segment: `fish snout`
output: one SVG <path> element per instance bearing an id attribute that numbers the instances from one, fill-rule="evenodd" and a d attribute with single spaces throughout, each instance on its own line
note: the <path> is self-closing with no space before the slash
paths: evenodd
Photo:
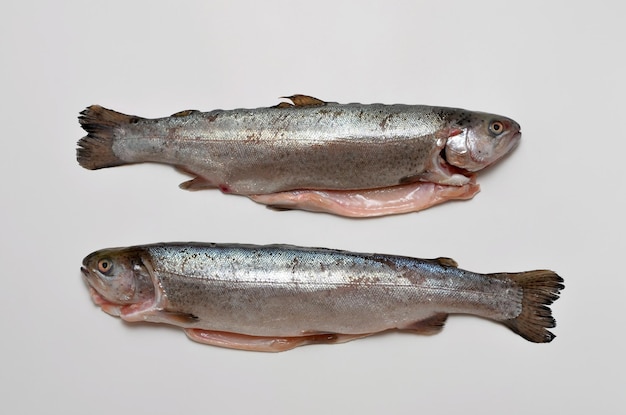
<path id="1" fill-rule="evenodd" d="M 81 269 L 82 278 L 85 283 L 90 287 L 93 287 L 93 277 L 89 270 L 85 266 L 81 266 L 80 271 Z"/>

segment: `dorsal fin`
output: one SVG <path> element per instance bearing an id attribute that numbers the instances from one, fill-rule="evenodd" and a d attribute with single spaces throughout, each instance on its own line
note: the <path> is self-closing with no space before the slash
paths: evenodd
<path id="1" fill-rule="evenodd" d="M 435 259 L 439 264 L 443 266 L 458 267 L 458 263 L 454 260 L 452 258 L 444 257 L 440 257 Z"/>
<path id="2" fill-rule="evenodd" d="M 287 102 L 280 102 L 280 103 L 273 107 L 274 108 L 286 108 L 293 107 L 294 105 Z"/>
<path id="3" fill-rule="evenodd" d="M 284 102 L 277 105 L 276 108 L 284 108 L 292 106 L 300 107 L 315 106 L 321 106 L 326 105 L 326 102 L 316 98 L 305 95 L 297 94 L 292 96 L 284 97 L 280 97 L 292 101 L 293 105 Z"/>
<path id="4" fill-rule="evenodd" d="M 198 112 L 198 110 L 185 110 L 174 113 L 170 116 L 173 117 L 185 117 L 190 115 L 196 112 Z"/>

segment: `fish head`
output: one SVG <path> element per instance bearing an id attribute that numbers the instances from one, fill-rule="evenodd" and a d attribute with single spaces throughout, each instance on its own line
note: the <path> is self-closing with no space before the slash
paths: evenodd
<path id="1" fill-rule="evenodd" d="M 135 248 L 112 248 L 94 252 L 84 258 L 81 270 L 83 278 L 89 287 L 93 301 L 109 314 L 120 315 L 120 307 L 134 304 L 140 304 L 155 298 L 155 289 L 149 269 L 144 261 L 145 255 L 143 250 Z"/>
<path id="2" fill-rule="evenodd" d="M 475 172 L 490 165 L 504 156 L 514 149 L 521 139 L 521 129 L 519 124 L 510 118 L 491 114 L 476 112 L 458 111 L 452 114 L 448 114 L 452 129 L 456 133 L 447 139 L 445 150 L 445 157 L 447 162 L 452 165 L 471 172 Z"/>

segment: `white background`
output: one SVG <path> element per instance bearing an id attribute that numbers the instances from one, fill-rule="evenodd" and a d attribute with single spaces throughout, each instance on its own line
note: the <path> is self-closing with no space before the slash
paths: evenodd
<path id="1" fill-rule="evenodd" d="M 336 413 L 445 414 L 626 413 L 624 393 L 624 218 L 625 84 L 623 8 L 619 2 L 383 1 L 314 1 L 299 3 L 286 1 L 16 2 L 2 6 L 0 30 L 0 119 L 2 155 L 0 334 L 0 401 L 5 413 L 205 413 L 331 414 Z M 103 313 L 91 302 L 79 271 L 82 258 L 95 249 L 163 241 L 198 241 L 296 244 L 425 257 L 450 256 L 467 269 L 483 272 L 552 268 L 565 278 L 566 289 L 553 307 L 557 338 L 550 344 L 531 344 L 500 325 L 467 316 L 452 316 L 441 334 L 431 337 L 395 333 L 333 346 L 307 346 L 277 355 L 236 351 L 191 343 L 179 329 L 147 325 L 135 326 Z M 499 113 L 516 119 L 523 127 L 522 143 L 509 158 L 478 177 L 483 190 L 472 201 L 451 203 L 419 213 L 369 220 L 354 220 L 304 212 L 273 212 L 244 198 L 209 191 L 190 193 L 176 188 L 186 177 L 165 166 L 146 165 L 91 171 L 80 168 L 75 159 L 76 141 L 84 135 L 77 122 L 78 112 L 92 103 L 146 117 L 165 116 L 180 110 L 270 106 L 296 92 L 331 101 L 443 105 Z"/>

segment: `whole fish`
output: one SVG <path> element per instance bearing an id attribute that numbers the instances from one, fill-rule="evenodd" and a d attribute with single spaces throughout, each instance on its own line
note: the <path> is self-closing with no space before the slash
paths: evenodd
<path id="1" fill-rule="evenodd" d="M 336 250 L 279 245 L 262 246 L 227 244 L 170 243 L 100 250 L 85 257 L 81 270 L 94 302 L 106 312 L 130 322 L 143 321 L 169 324 L 182 327 L 192 340 L 208 344 L 238 349 L 262 351 L 281 351 L 312 343 L 339 343 L 393 329 L 425 334 L 438 333 L 450 313 L 471 314 L 500 322 L 531 342 L 550 342 L 555 336 L 546 329 L 556 326 L 548 306 L 559 296 L 563 280 L 552 271 L 542 270 L 517 273 L 480 274 L 463 270 L 450 258 L 422 259 L 389 255 L 354 253 Z"/>
<path id="2" fill-rule="evenodd" d="M 91 106 L 82 112 L 78 121 L 89 134 L 78 142 L 77 159 L 81 166 L 92 169 L 147 162 L 170 164 L 194 178 L 180 185 L 183 189 L 193 190 L 219 188 L 222 192 L 247 196 L 258 202 L 280 209 L 303 209 L 357 217 L 376 216 L 417 211 L 450 199 L 469 199 L 479 191 L 473 173 L 490 165 L 513 149 L 521 137 L 520 125 L 507 117 L 459 109 L 416 105 L 338 104 L 302 95 L 288 97 L 294 104 L 285 102 L 270 108 L 200 111 L 186 110 L 165 118 L 149 119 L 122 114 L 99 106 Z"/>

